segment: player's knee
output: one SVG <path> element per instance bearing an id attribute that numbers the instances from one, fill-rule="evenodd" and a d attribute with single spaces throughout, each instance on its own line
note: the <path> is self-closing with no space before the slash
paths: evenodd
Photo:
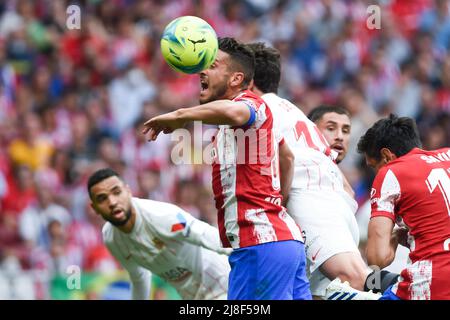
<path id="1" fill-rule="evenodd" d="M 363 290 L 366 280 L 368 273 L 367 268 L 362 264 L 358 262 L 353 261 L 349 261 L 349 263 L 339 272 L 338 277 L 343 281 L 348 281 L 352 287 L 359 290 Z"/>
<path id="2" fill-rule="evenodd" d="M 354 270 L 350 272 L 347 274 L 349 283 L 350 283 L 352 287 L 359 290 L 363 290 L 367 275 L 367 274 L 364 270 L 358 269 L 360 270 Z"/>

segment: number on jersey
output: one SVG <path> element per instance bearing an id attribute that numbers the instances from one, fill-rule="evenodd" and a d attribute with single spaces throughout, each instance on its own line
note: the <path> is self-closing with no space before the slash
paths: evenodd
<path id="1" fill-rule="evenodd" d="M 312 128 L 314 128 L 314 131 L 319 138 L 324 148 L 328 148 L 328 144 L 322 134 L 316 126 L 311 126 L 313 127 L 309 128 L 306 122 L 302 121 L 297 121 L 297 122 L 294 128 L 293 128 L 296 140 L 298 141 L 298 140 L 302 139 L 307 147 L 315 149 L 319 151 L 323 151 L 314 143 L 311 133 Z"/>
<path id="2" fill-rule="evenodd" d="M 446 171 L 442 168 L 436 168 L 432 169 L 426 181 L 427 186 L 431 194 L 435 190 L 437 186 L 438 186 L 443 196 L 447 209 L 449 215 L 450 217 L 450 178 Z"/>

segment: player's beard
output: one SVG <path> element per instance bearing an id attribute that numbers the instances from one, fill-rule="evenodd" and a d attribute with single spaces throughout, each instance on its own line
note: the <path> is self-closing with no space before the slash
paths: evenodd
<path id="1" fill-rule="evenodd" d="M 217 100 L 224 99 L 228 88 L 227 85 L 227 81 L 223 81 L 222 83 L 218 84 L 214 91 L 210 90 L 212 89 L 211 86 L 208 90 L 210 91 L 210 96 L 205 98 L 205 99 L 200 98 L 199 100 L 200 104 L 204 104 L 209 102 Z"/>
<path id="2" fill-rule="evenodd" d="M 119 221 L 112 219 L 107 218 L 106 220 L 107 220 L 113 225 L 117 227 L 123 226 L 124 225 L 130 220 L 132 213 L 131 208 L 129 208 L 129 209 L 125 211 L 125 219 L 121 221 Z"/>

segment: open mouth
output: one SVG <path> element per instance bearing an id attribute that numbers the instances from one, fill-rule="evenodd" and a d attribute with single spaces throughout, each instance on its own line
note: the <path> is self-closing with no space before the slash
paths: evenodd
<path id="1" fill-rule="evenodd" d="M 112 215 L 116 217 L 120 216 L 123 212 L 123 210 L 119 209 L 115 209 L 112 213 Z"/>
<path id="2" fill-rule="evenodd" d="M 333 149 L 340 153 L 344 151 L 344 149 L 342 145 L 333 145 L 332 148 Z"/>
<path id="3" fill-rule="evenodd" d="M 202 92 L 206 91 L 209 87 L 209 86 L 208 82 L 204 79 L 200 79 L 201 92 Z"/>

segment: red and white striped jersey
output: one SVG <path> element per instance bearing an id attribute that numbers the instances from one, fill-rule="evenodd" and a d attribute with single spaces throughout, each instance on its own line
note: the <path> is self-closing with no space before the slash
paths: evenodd
<path id="1" fill-rule="evenodd" d="M 331 190 L 343 192 L 343 179 L 342 174 L 334 161 L 338 154 L 330 148 L 324 136 L 313 122 L 297 107 L 286 99 L 283 99 L 273 93 L 267 93 L 261 97 L 267 104 L 272 112 L 274 120 L 274 128 L 276 132 L 280 132 L 282 136 L 295 156 L 294 178 L 292 184 L 292 188 L 320 191 L 321 190 Z"/>
<path id="2" fill-rule="evenodd" d="M 391 219 L 400 226 L 409 228 L 408 241 L 411 250 L 407 267 L 402 272 L 398 283 L 392 287 L 392 292 L 402 299 L 414 300 L 431 299 L 450 299 L 450 148 L 428 151 L 415 148 L 407 154 L 389 163 L 380 169 L 374 181 L 371 195 L 372 217 L 383 216 Z"/>
<path id="3" fill-rule="evenodd" d="M 224 247 L 240 248 L 270 242 L 296 239 L 303 242 L 300 229 L 281 205 L 282 197 L 280 191 L 278 145 L 278 140 L 273 130 L 273 121 L 271 112 L 262 99 L 249 91 L 244 91 L 233 100 L 243 102 L 255 111 L 255 120 L 250 126 L 240 128 L 227 125 L 221 125 L 214 139 L 213 170 L 213 188 L 218 216 L 218 225 L 222 243 Z"/>

